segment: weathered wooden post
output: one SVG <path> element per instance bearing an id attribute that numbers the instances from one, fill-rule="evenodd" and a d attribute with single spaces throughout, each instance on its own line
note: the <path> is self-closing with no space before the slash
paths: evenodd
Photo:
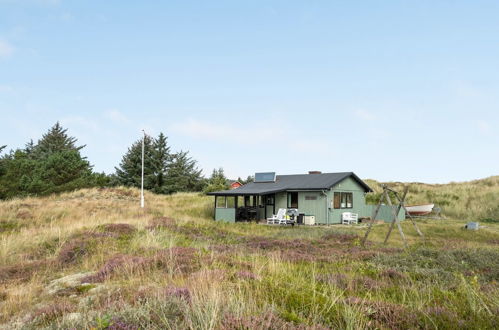
<path id="1" fill-rule="evenodd" d="M 391 201 L 390 197 L 388 193 L 389 189 L 387 187 L 384 192 L 387 200 L 387 202 L 391 209 L 392 215 L 392 222 L 386 237 L 385 236 L 384 244 L 386 244 L 392 231 L 395 224 L 397 224 L 398 229 L 404 243 L 404 246 L 407 247 L 407 242 L 399 221 L 398 218 L 398 214 L 400 211 L 401 205 L 398 206 L 396 212 Z M 394 195 L 397 195 L 396 191 Z"/>
<path id="2" fill-rule="evenodd" d="M 373 212 L 373 217 L 372 215 L 371 221 L 363 239 L 361 245 L 364 246 L 367 240 L 367 238 L 372 228 L 374 222 L 378 214 L 384 199 L 384 195 L 383 193 L 376 208 Z M 384 185 L 383 186 L 384 188 Z"/>
<path id="3" fill-rule="evenodd" d="M 392 220 L 387 234 L 383 243 L 386 244 L 395 225 L 396 224 L 404 243 L 404 246 L 407 247 L 407 241 L 402 229 L 400 222 L 398 219 L 398 215 L 402 207 L 408 215 L 417 231 L 420 236 L 424 238 L 423 233 L 419 229 L 417 225 L 412 216 L 408 213 L 406 208 L 404 204 L 408 191 L 408 186 L 405 187 L 402 199 L 397 192 L 389 188 L 385 185 L 382 185 L 383 189 L 383 192 L 379 202 L 374 212 L 371 221 L 362 241 L 362 246 L 365 246 L 368 236 L 371 230 L 376 217 L 377 216 L 383 202 L 384 200 L 391 208 L 391 214 Z M 389 196 L 389 192 L 393 192 L 398 202 L 398 204 L 395 208 Z"/>

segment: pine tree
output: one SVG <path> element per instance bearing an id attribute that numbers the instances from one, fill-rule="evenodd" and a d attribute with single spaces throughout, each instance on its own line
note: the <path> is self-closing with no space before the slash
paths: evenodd
<path id="1" fill-rule="evenodd" d="M 187 152 L 182 151 L 175 154 L 171 154 L 167 141 L 167 137 L 161 132 L 156 139 L 146 136 L 145 143 L 144 180 L 144 188 L 152 191 L 156 193 L 170 194 L 176 192 L 201 191 L 204 185 L 204 180 L 201 174 L 201 170 L 197 169 L 197 162 L 190 157 Z M 124 156 L 120 164 L 116 169 L 116 175 L 110 178 L 111 182 L 127 186 L 131 186 L 140 187 L 141 177 L 141 158 L 142 140 L 138 140 L 132 145 Z"/>
<path id="2" fill-rule="evenodd" d="M 172 155 L 170 153 L 170 148 L 167 144 L 167 137 L 162 133 L 160 133 L 157 139 L 154 140 L 153 147 L 153 161 L 154 181 L 154 185 L 152 191 L 156 193 L 167 193 L 168 189 L 166 187 L 165 179 L 168 174 L 168 168 L 172 159 Z"/>
<path id="3" fill-rule="evenodd" d="M 27 143 L 24 149 L 18 149 L 9 153 L 1 158 L 0 193 L 0 198 L 8 198 L 17 196 L 40 195 L 77 189 L 96 185 L 92 172 L 92 167 L 86 159 L 81 156 L 80 151 L 84 146 L 76 146 L 77 139 L 67 135 L 67 130 L 63 128 L 57 123 L 40 139 L 36 145 L 31 141 Z"/>
<path id="4" fill-rule="evenodd" d="M 225 176 L 223 168 L 219 168 L 218 170 L 214 169 L 209 179 L 208 180 L 208 185 L 205 187 L 204 192 L 211 192 L 216 191 L 225 190 L 230 188 L 226 176 Z"/>
<path id="5" fill-rule="evenodd" d="M 0 178 L 5 174 L 6 168 L 5 170 L 6 164 L 6 156 L 2 156 L 1 158 L 0 156 Z M 0 146 L 0 155 L 2 152 L 6 147 L 6 145 L 2 146 Z"/>
<path id="6" fill-rule="evenodd" d="M 245 180 L 240 177 L 238 177 L 237 181 L 243 185 L 245 185 L 254 181 L 254 177 L 252 176 L 247 176 L 247 178 Z"/>
<path id="7" fill-rule="evenodd" d="M 33 158 L 34 156 L 36 146 L 31 138 L 30 142 L 26 143 L 25 146 L 24 151 L 28 156 Z"/>
<path id="8" fill-rule="evenodd" d="M 204 184 L 201 172 L 197 167 L 197 162 L 188 156 L 188 152 L 181 151 L 173 155 L 171 164 L 169 165 L 168 174 L 166 181 L 166 185 L 169 193 L 178 192 L 186 192 L 201 191 Z"/>
<path id="9" fill-rule="evenodd" d="M 244 184 L 248 184 L 249 183 L 254 182 L 254 176 L 249 175 L 249 177 L 248 175 L 245 181 L 244 179 Z"/>
<path id="10" fill-rule="evenodd" d="M 46 132 L 34 147 L 32 141 L 26 146 L 26 150 L 33 153 L 34 158 L 43 158 L 57 152 L 68 151 L 75 151 L 79 152 L 86 145 L 80 146 L 76 146 L 77 139 L 73 137 L 68 136 L 67 129 L 65 129 L 57 122 L 47 133 Z"/>
<path id="11" fill-rule="evenodd" d="M 119 166 L 116 170 L 117 181 L 122 185 L 126 186 L 137 187 L 141 187 L 142 159 L 142 138 L 134 142 L 123 157 Z M 155 154 L 153 138 L 146 134 L 143 139 L 144 139 L 144 188 L 150 190 L 154 188 L 156 180 L 155 175 L 155 163 L 154 158 Z"/>

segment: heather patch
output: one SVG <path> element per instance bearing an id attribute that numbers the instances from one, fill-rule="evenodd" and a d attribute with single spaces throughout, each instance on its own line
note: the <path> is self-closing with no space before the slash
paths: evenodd
<path id="1" fill-rule="evenodd" d="M 245 246 L 251 250 L 265 252 L 278 252 L 282 259 L 293 262 L 329 262 L 341 259 L 356 260 L 370 260 L 378 254 L 379 250 L 374 249 L 366 250 L 354 244 L 357 237 L 356 235 L 334 234 L 329 234 L 326 239 L 322 238 L 317 240 L 303 239 L 281 239 L 269 238 L 261 236 L 253 236 L 245 238 Z M 394 253 L 399 250 L 393 249 L 388 252 Z"/>
<path id="2" fill-rule="evenodd" d="M 440 250 L 423 248 L 419 248 L 402 253 L 390 255 L 388 254 L 380 254 L 371 260 L 375 263 L 395 270 L 409 273 L 414 277 L 423 279 L 429 277 L 439 281 L 453 282 L 456 272 L 469 276 L 479 275 L 480 278 L 487 281 L 494 280 L 499 281 L 499 251 L 492 249 L 466 249 Z"/>
<path id="3" fill-rule="evenodd" d="M 161 229 L 165 229 L 185 237 L 190 240 L 205 241 L 212 241 L 228 243 L 238 243 L 242 241 L 241 236 L 226 230 L 222 229 L 220 224 L 201 225 L 189 222 L 181 224 L 173 219 L 166 217 L 159 217 L 161 218 L 156 218 L 150 221 L 146 229 L 152 230 Z"/>
<path id="4" fill-rule="evenodd" d="M 104 328 L 107 330 L 136 330 L 140 329 L 140 327 L 132 323 L 130 323 L 118 317 L 114 317 L 109 321 L 109 325 Z"/>
<path id="5" fill-rule="evenodd" d="M 105 281 L 113 275 L 123 273 L 134 273 L 143 270 L 148 267 L 149 267 L 152 259 L 138 256 L 122 255 L 115 255 L 106 262 L 103 267 L 98 270 L 96 274 L 83 278 L 81 282 L 97 283 Z"/>
<path id="6" fill-rule="evenodd" d="M 239 271 L 234 274 L 235 279 L 250 280 L 259 280 L 260 278 L 261 277 L 252 272 L 248 271 Z"/>
<path id="7" fill-rule="evenodd" d="M 242 260 L 241 261 L 235 253 L 234 249 L 230 251 L 218 252 L 211 255 L 210 265 L 216 267 L 222 267 L 226 269 L 243 270 L 250 270 L 254 267 L 250 263 Z"/>
<path id="8" fill-rule="evenodd" d="M 235 329 L 240 330 L 280 330 L 295 329 L 306 330 L 304 329 L 315 330 L 326 329 L 328 328 L 318 325 L 310 326 L 302 324 L 298 324 L 284 320 L 284 319 L 272 312 L 268 312 L 253 316 L 238 316 L 231 314 L 225 314 L 220 323 L 219 329 L 224 330 L 231 330 Z"/>
<path id="9" fill-rule="evenodd" d="M 47 270 L 53 263 L 49 260 L 43 260 L 39 261 L 22 262 L 12 265 L 4 266 L 0 267 L 0 283 L 5 283 L 9 281 L 19 281 L 24 282 L 30 280 L 34 273 L 35 273 Z"/>
<path id="10" fill-rule="evenodd" d="M 97 230 L 101 232 L 108 233 L 113 236 L 129 236 L 134 234 L 137 230 L 135 227 L 129 224 L 123 223 L 109 223 L 111 224 L 106 224 L 98 226 Z"/>
<path id="11" fill-rule="evenodd" d="M 459 326 L 459 319 L 458 315 L 454 312 L 445 307 L 441 306 L 431 306 L 426 308 L 423 312 L 435 323 L 437 327 L 442 328 L 449 328 L 453 327 L 458 328 Z"/>
<path id="12" fill-rule="evenodd" d="M 125 255 L 122 254 L 116 255 L 109 259 L 99 271 L 94 275 L 87 277 L 82 281 L 93 283 L 102 282 L 114 275 L 122 273 L 131 274 L 139 273 L 148 269 L 152 269 L 156 268 L 166 270 L 175 275 L 191 273 L 201 268 L 200 256 L 197 249 L 186 247 L 173 247 L 171 248 L 158 251 L 155 255 L 148 257 Z"/>
<path id="13" fill-rule="evenodd" d="M 389 268 L 384 270 L 380 273 L 380 277 L 388 279 L 394 282 L 398 282 L 402 280 L 407 280 L 408 278 L 408 276 L 404 273 L 400 271 L 393 268 Z"/>
<path id="14" fill-rule="evenodd" d="M 175 219 L 168 217 L 159 217 L 153 219 L 149 221 L 148 226 L 146 226 L 146 229 L 150 230 L 167 229 L 171 229 L 176 227 L 177 223 Z"/>
<path id="15" fill-rule="evenodd" d="M 63 244 L 57 256 L 57 260 L 60 264 L 65 265 L 74 263 L 78 261 L 82 258 L 90 253 L 92 249 L 95 244 L 95 239 L 91 238 L 81 238 L 73 239 Z"/>
<path id="16" fill-rule="evenodd" d="M 90 323 L 91 328 L 102 329 L 123 329 L 127 330 L 136 329 L 183 329 L 192 328 L 192 323 L 190 324 L 185 322 L 185 316 L 188 312 L 190 306 L 183 299 L 161 296 L 149 297 L 138 304 L 130 305 L 125 303 L 118 306 L 108 305 L 106 309 L 101 309 L 98 315 L 95 316 L 94 321 Z M 63 328 L 84 328 L 89 327 L 89 323 L 77 322 L 63 324 Z"/>
<path id="17" fill-rule="evenodd" d="M 352 244 L 352 242 L 353 242 L 359 238 L 357 235 L 349 233 L 335 232 L 329 232 L 321 237 L 321 239 L 330 242 L 334 242 L 335 244 L 346 245 Z"/>
<path id="18" fill-rule="evenodd" d="M 372 327 L 375 328 L 403 329 L 414 328 L 420 328 L 422 325 L 420 320 L 421 316 L 419 312 L 415 310 L 404 307 L 406 306 L 380 301 L 372 301 L 355 297 L 349 297 L 344 302 L 350 306 L 354 306 L 362 311 L 369 319 L 373 321 Z"/>
<path id="19" fill-rule="evenodd" d="M 40 326 L 44 325 L 48 325 L 56 319 L 61 317 L 66 314 L 75 310 L 75 307 L 68 302 L 62 301 L 45 306 L 38 309 L 34 312 L 31 318 L 31 322 L 35 325 Z"/>
<path id="20" fill-rule="evenodd" d="M 184 300 L 185 302 L 190 303 L 191 301 L 191 293 L 189 289 L 185 287 L 180 287 L 170 286 L 166 288 L 164 292 L 166 297 L 173 297 Z"/>
<path id="21" fill-rule="evenodd" d="M 195 272 L 201 268 L 201 263 L 199 250 L 189 247 L 174 247 L 162 250 L 157 253 L 153 258 L 157 266 L 167 270 L 171 273 L 183 273 L 185 274 Z"/>

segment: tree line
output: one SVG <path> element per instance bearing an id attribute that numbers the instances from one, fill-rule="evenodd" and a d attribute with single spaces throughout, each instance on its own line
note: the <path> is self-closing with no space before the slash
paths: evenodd
<path id="1" fill-rule="evenodd" d="M 209 179 L 202 176 L 202 172 L 198 167 L 196 160 L 192 159 L 187 151 L 173 152 L 168 144 L 167 136 L 161 132 L 156 138 L 146 135 L 132 144 L 122 158 L 121 162 L 115 169 L 115 173 L 109 174 L 95 172 L 89 161 L 80 154 L 85 145 L 78 145 L 76 138 L 69 135 L 66 129 L 56 122 L 35 144 L 32 139 L 22 148 L 15 149 L 5 152 L 7 146 L 0 145 L 0 199 L 56 193 L 91 187 L 105 187 L 116 186 L 141 187 L 142 139 L 144 143 L 144 188 L 158 194 L 170 194 L 178 192 L 207 192 L 228 189 L 229 183 L 222 168 L 214 169 Z M 237 179 L 243 184 L 251 181 L 253 177 L 249 177 L 245 180 Z"/>

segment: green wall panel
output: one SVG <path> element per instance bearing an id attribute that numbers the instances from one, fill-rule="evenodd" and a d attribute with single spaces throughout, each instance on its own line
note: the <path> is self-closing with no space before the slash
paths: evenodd
<path id="1" fill-rule="evenodd" d="M 215 220 L 220 221 L 231 222 L 235 222 L 236 210 L 233 208 L 216 208 L 215 211 Z"/>

